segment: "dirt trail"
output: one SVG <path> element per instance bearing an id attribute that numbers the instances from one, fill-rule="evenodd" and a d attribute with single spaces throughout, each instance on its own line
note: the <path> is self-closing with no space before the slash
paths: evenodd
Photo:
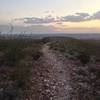
<path id="1" fill-rule="evenodd" d="M 94 78 L 92 73 L 88 71 L 88 67 L 90 66 L 83 67 L 85 66 L 82 66 L 79 60 L 72 60 L 68 58 L 65 58 L 60 54 L 50 49 L 49 48 L 48 44 L 45 44 L 41 50 L 43 54 L 36 62 L 33 68 L 33 75 L 31 75 L 36 77 L 32 77 L 33 83 L 33 88 L 32 99 L 28 99 L 31 100 L 95 100 L 94 91 L 95 87 L 91 86 L 91 84 L 87 84 L 91 82 L 91 79 L 89 79 L 91 76 L 92 74 L 92 79 Z M 84 74 L 80 74 L 80 71 L 86 73 Z M 97 95 L 98 97 L 98 94 Z"/>
<path id="2" fill-rule="evenodd" d="M 44 63 L 47 67 L 47 70 L 49 67 L 49 78 L 44 79 L 44 85 L 46 85 L 46 87 L 44 91 L 46 92 L 46 95 L 49 95 L 48 99 L 51 100 L 71 100 L 70 91 L 71 93 L 72 89 L 70 85 L 70 75 L 69 68 L 70 64 L 68 62 L 67 64 L 63 62 L 63 58 L 62 60 L 61 56 L 58 56 L 50 50 L 49 51 L 49 47 L 48 45 L 44 45 L 42 51 L 44 55 Z"/>

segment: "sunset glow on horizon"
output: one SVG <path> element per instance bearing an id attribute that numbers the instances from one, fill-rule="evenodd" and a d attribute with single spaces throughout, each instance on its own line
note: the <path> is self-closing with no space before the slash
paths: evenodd
<path id="1" fill-rule="evenodd" d="M 37 32 L 43 32 L 48 33 L 52 32 L 71 33 L 100 33 L 100 0 L 60 0 L 8 0 L 10 1 L 4 0 L 0 0 L 0 31 L 5 31 L 6 33 L 9 29 L 9 24 L 12 24 L 14 27 L 14 31 L 20 31 Z M 24 29 L 21 29 L 22 28 Z"/>

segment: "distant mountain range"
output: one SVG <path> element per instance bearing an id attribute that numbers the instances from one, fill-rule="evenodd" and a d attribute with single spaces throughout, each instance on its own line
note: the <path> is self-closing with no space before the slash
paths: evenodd
<path id="1" fill-rule="evenodd" d="M 29 34 L 31 33 L 26 34 L 22 33 L 24 34 L 0 34 L 0 38 L 26 38 L 37 39 L 41 39 L 47 37 L 65 37 L 63 38 L 68 37 L 79 39 L 89 39 L 100 40 L 100 34 L 92 34 L 94 33 L 90 34 L 85 34 L 87 33 L 83 34 L 84 33 L 80 34 L 66 34 L 68 33 L 64 34 L 63 33 L 61 34 L 37 34 L 39 33 L 35 34 Z"/>
<path id="2" fill-rule="evenodd" d="M 100 38 L 100 34 L 41 34 L 37 35 L 32 35 L 38 38 L 51 37 L 65 37 L 63 38 L 67 37 L 79 39 L 90 39 L 99 40 Z"/>

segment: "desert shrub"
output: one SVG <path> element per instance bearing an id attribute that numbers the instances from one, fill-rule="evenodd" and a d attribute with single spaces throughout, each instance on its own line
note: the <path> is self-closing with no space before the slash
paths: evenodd
<path id="1" fill-rule="evenodd" d="M 37 60 L 42 56 L 42 52 L 40 50 L 41 46 L 37 46 L 35 45 L 32 47 L 28 47 L 23 50 L 22 50 L 25 56 L 29 56 L 33 59 L 31 60 Z"/>
<path id="2" fill-rule="evenodd" d="M 10 39 L 6 40 L 7 39 L 3 40 L 0 40 L 0 63 L 1 61 L 0 65 L 3 66 L 1 65 L 8 66 L 14 66 L 22 59 L 26 57 L 24 56 L 34 56 L 36 52 L 37 55 L 37 53 L 39 54 L 41 53 L 38 53 L 41 47 L 42 43 L 43 42 L 36 40 L 38 41 L 34 40 L 29 40 L 25 39 L 27 40 L 19 39 L 12 39 L 14 40 Z M 23 52 L 25 48 L 25 50 L 27 51 Z M 38 54 L 37 56 L 39 56 Z"/>
<path id="3" fill-rule="evenodd" d="M 32 54 L 33 60 L 37 60 L 42 56 L 42 52 L 37 51 L 37 52 Z"/>
<path id="4" fill-rule="evenodd" d="M 17 64 L 15 63 L 19 63 L 17 62 L 25 56 L 22 54 L 20 49 L 13 48 L 13 49 L 8 50 L 5 54 L 5 64 L 7 64 L 9 66 L 15 66 Z"/>
<path id="5" fill-rule="evenodd" d="M 84 52 L 80 52 L 78 56 L 77 57 L 81 62 L 83 64 L 87 64 L 90 60 L 90 55 L 88 53 Z"/>
<path id="6" fill-rule="evenodd" d="M 0 53 L 0 65 L 1 67 L 2 63 L 4 63 L 5 54 L 2 50 Z"/>
<path id="7" fill-rule="evenodd" d="M 3 100 L 23 100 L 27 99 L 24 97 L 29 94 L 31 89 L 31 83 L 32 71 L 34 60 L 38 60 L 42 54 L 40 51 L 41 49 L 42 42 L 37 41 L 33 40 L 23 40 L 19 39 L 19 40 L 14 39 L 14 40 L 9 39 L 7 40 L 0 40 L 0 71 L 0 90 L 2 87 L 3 91 L 1 93 L 0 91 L 0 99 Z M 26 99 L 22 99 L 16 98 L 20 96 L 24 98 Z M 1 98 L 3 95 L 3 99 L 1 99 Z M 3 94 L 4 95 L 6 96 L 4 98 Z"/>
<path id="8" fill-rule="evenodd" d="M 22 66 L 20 66 L 21 68 L 18 67 L 14 72 L 12 75 L 11 77 L 10 75 L 11 80 L 15 81 L 15 85 L 17 88 L 26 89 L 30 87 L 30 82 L 31 72 L 30 68 L 27 67 L 27 69 L 24 65 L 25 68 L 22 68 Z"/>
<path id="9" fill-rule="evenodd" d="M 93 59 L 99 62 L 100 62 L 100 42 L 98 42 L 94 40 L 81 40 L 73 39 L 67 40 L 67 37 L 66 40 L 56 41 L 51 42 L 50 45 L 50 49 L 52 49 L 58 51 L 63 54 L 63 55 L 67 57 L 66 55 L 70 55 L 74 57 L 75 59 L 75 57 L 79 59 L 80 59 L 80 61 L 84 64 L 89 62 L 91 56 L 95 56 L 95 59 Z"/>
<path id="10" fill-rule="evenodd" d="M 0 100 L 21 100 L 21 96 L 19 92 L 17 92 L 19 91 L 15 89 L 17 88 L 7 88 L 2 91 L 0 91 Z"/>

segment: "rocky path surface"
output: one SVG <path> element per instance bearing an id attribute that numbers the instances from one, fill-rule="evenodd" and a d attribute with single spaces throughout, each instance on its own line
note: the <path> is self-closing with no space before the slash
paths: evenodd
<path id="1" fill-rule="evenodd" d="M 43 81 L 45 82 L 43 83 L 44 87 L 45 87 L 43 91 L 42 91 L 45 96 L 42 98 L 48 98 L 46 99 L 42 99 L 45 100 L 71 100 L 71 96 L 70 93 L 72 90 L 70 83 L 70 67 L 69 69 L 70 65 L 68 61 L 68 63 L 64 63 L 62 57 L 60 55 L 58 56 L 50 50 L 49 51 L 49 47 L 48 45 L 44 45 L 42 50 L 44 59 L 42 60 L 44 60 L 44 64 L 47 68 L 49 72 L 48 73 L 50 74 L 46 75 L 49 77 L 45 77 Z"/>
<path id="2" fill-rule="evenodd" d="M 99 100 L 100 95 L 99 94 L 99 88 L 100 78 L 97 79 L 96 73 L 100 73 L 97 71 L 99 71 L 98 67 L 97 67 L 92 63 L 91 62 L 88 64 L 84 66 L 82 65 L 78 59 L 74 60 L 73 60 L 66 58 L 65 58 L 60 54 L 50 49 L 49 48 L 48 44 L 45 44 L 41 50 L 43 54 L 36 63 L 34 63 L 32 79 L 32 92 L 33 90 L 31 99 L 27 99 L 30 100 Z M 95 73 L 91 72 L 91 68 L 96 71 Z"/>

